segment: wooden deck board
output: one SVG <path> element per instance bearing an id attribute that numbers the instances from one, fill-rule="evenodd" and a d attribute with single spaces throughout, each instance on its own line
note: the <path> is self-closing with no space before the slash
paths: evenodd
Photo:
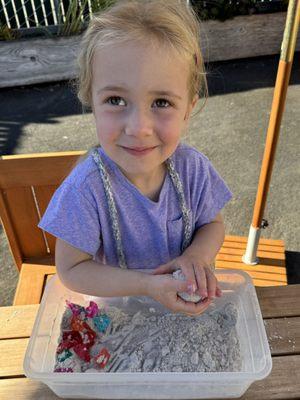
<path id="1" fill-rule="evenodd" d="M 272 252 L 276 253 L 276 252 L 280 253 L 285 248 L 282 246 L 276 246 L 264 244 L 259 244 L 258 249 L 258 250 Z M 229 242 L 225 241 L 222 247 L 225 248 L 245 249 L 246 249 L 246 244 L 241 242 Z"/>
<path id="2" fill-rule="evenodd" d="M 291 356 L 282 356 L 273 358 L 273 367 L 269 376 L 263 380 L 254 382 L 240 400 L 260 399 L 269 400 L 287 400 L 286 392 L 288 387 L 289 399 L 299 399 L 300 387 L 300 358 L 297 354 Z M 287 379 L 286 371 L 290 371 Z"/>
<path id="3" fill-rule="evenodd" d="M 300 317 L 292 317 L 290 318 L 280 318 L 268 319 L 264 321 L 267 335 L 272 355 L 279 355 L 300 353 Z"/>
<path id="4" fill-rule="evenodd" d="M 9 339 L 20 338 L 20 332 L 22 332 L 23 337 L 29 337 L 32 331 L 35 319 L 39 304 L 34 304 L 30 305 L 25 305 L 10 307 L 12 306 L 2 307 L 0 309 L 0 339 Z"/>
<path id="5" fill-rule="evenodd" d="M 256 287 L 257 296 L 258 296 L 262 314 L 264 318 L 290 317 L 295 317 L 300 316 L 300 285 L 286 285 L 288 286 L 268 287 L 262 288 Z"/>
<path id="6" fill-rule="evenodd" d="M 222 247 L 219 252 L 220 257 L 222 255 L 234 255 L 239 256 L 241 261 L 243 255 L 245 252 L 245 248 L 243 249 L 239 249 L 228 247 Z M 270 252 L 262 251 L 258 250 L 257 255 L 259 257 L 266 258 L 271 257 L 275 259 L 282 260 L 286 259 L 285 258 L 284 252 Z"/>
<path id="7" fill-rule="evenodd" d="M 29 340 L 29 338 L 25 338 L 21 339 L 1 340 L 0 343 L 0 352 L 1 356 L 0 361 L 0 378 L 6 377 L 10 377 L 24 375 L 23 369 L 22 367 L 25 354 Z"/>
<path id="8" fill-rule="evenodd" d="M 261 238 L 259 242 L 257 255 L 259 261 L 257 265 L 248 265 L 242 262 L 242 257 L 245 252 L 247 243 L 247 237 L 227 235 L 221 248 L 216 258 L 215 264 L 216 268 L 242 270 L 248 273 L 253 280 L 255 286 L 275 286 L 288 285 L 285 258 L 285 249 L 283 240 L 263 239 Z"/>
<path id="9" fill-rule="evenodd" d="M 284 241 L 280 239 L 271 239 L 263 238 L 261 237 L 259 241 L 261 245 L 262 244 L 263 244 L 275 246 L 279 246 L 284 247 Z M 230 235 L 226 235 L 225 240 L 225 241 L 232 242 L 238 242 L 247 243 L 248 239 L 248 237 L 244 236 Z"/>

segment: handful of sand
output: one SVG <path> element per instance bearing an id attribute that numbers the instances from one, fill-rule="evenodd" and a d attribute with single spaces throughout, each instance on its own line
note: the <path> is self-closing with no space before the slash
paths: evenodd
<path id="1" fill-rule="evenodd" d="M 196 294 L 190 294 L 186 292 L 181 292 L 177 294 L 183 299 L 183 300 L 188 301 L 195 303 L 196 303 L 202 300 L 202 297 Z M 175 279 L 183 281 L 187 280 L 181 269 L 177 269 L 179 270 L 174 271 L 172 275 Z"/>

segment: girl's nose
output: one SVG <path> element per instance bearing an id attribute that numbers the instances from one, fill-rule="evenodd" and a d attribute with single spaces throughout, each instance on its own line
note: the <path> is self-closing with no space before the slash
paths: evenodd
<path id="1" fill-rule="evenodd" d="M 132 136 L 137 136 L 141 137 L 153 135 L 152 119 L 150 115 L 150 111 L 138 109 L 134 109 L 130 114 L 126 122 L 125 131 L 126 134 Z"/>

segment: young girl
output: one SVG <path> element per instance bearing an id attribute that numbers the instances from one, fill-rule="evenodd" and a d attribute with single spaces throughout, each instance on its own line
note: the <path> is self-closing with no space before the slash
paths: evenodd
<path id="1" fill-rule="evenodd" d="M 56 260 L 57 272 L 64 285 L 73 290 L 95 296 L 150 296 L 173 311 L 196 315 L 204 311 L 214 297 L 222 295 L 211 266 L 224 240 L 224 227 L 220 211 L 231 197 L 230 191 L 206 157 L 194 148 L 180 143 L 181 136 L 186 131 L 191 113 L 198 100 L 200 91 L 206 84 L 202 57 L 199 45 L 199 25 L 194 13 L 184 0 L 166 0 L 128 1 L 124 0 L 92 19 L 83 39 L 80 56 L 79 97 L 83 104 L 91 106 L 95 119 L 96 131 L 100 146 L 91 150 L 85 159 L 76 166 L 55 193 L 38 227 L 56 236 Z M 197 293 L 203 300 L 195 304 L 178 297 L 179 292 Z M 172 271 L 181 268 L 187 281 L 180 281 L 172 278 Z M 151 274 L 137 270 L 156 269 Z"/>

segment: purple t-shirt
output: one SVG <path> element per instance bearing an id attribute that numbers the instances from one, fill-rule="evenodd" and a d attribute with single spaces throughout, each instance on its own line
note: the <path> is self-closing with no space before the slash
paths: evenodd
<path id="1" fill-rule="evenodd" d="M 183 222 L 181 210 L 176 190 L 168 173 L 167 173 L 157 202 L 151 200 L 140 192 L 122 173 L 115 162 L 108 157 L 102 148 L 98 149 L 110 178 L 116 206 L 118 212 L 120 229 L 125 257 L 128 268 L 154 268 L 180 255 L 183 236 Z M 90 153 L 87 158 L 76 166 L 55 192 L 38 226 L 44 230 L 65 241 L 82 251 L 92 255 L 94 260 L 118 267 L 118 260 L 105 193 L 99 170 Z M 212 221 L 218 213 L 230 199 L 232 195 L 225 183 L 205 156 L 194 148 L 180 143 L 172 157 L 176 169 L 183 185 L 186 204 L 191 210 L 192 225 L 193 233 L 202 226 Z"/>

